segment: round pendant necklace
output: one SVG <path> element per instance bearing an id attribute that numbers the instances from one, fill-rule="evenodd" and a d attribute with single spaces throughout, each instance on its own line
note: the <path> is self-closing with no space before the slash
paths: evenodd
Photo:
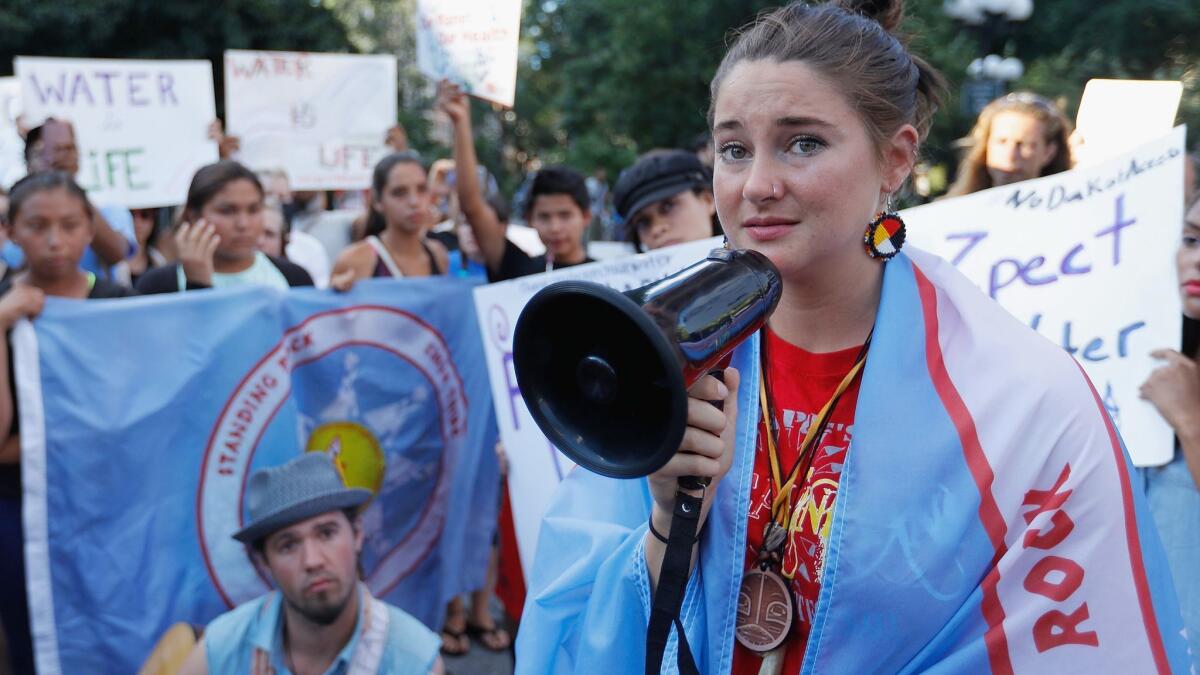
<path id="1" fill-rule="evenodd" d="M 768 494 L 774 489 L 770 519 L 764 529 L 756 564 L 744 574 L 739 589 L 735 631 L 737 641 L 752 652 L 764 655 L 779 647 L 788 637 L 796 616 L 791 589 L 779 572 L 788 538 L 788 530 L 780 522 L 787 523 L 791 509 L 790 496 L 798 478 L 808 473 L 814 451 L 842 395 L 861 371 L 871 340 L 870 334 L 859 353 L 855 363 L 823 407 L 804 438 L 795 461 L 785 482 L 777 448 L 774 410 L 766 382 L 768 365 L 764 343 L 760 385 L 760 403 L 766 435 L 770 476 Z"/>
<path id="2" fill-rule="evenodd" d="M 739 590 L 736 620 L 735 636 L 739 643 L 755 653 L 764 654 L 773 650 L 783 643 L 790 632 L 794 615 L 791 593 L 786 582 L 775 570 L 773 561 L 779 558 L 786 536 L 786 530 L 772 519 L 764 529 L 764 543 L 760 551 L 760 563 L 744 574 Z"/>

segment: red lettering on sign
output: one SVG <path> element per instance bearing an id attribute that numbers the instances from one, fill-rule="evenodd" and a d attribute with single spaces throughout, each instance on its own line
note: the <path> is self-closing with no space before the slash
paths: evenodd
<path id="1" fill-rule="evenodd" d="M 1025 578 L 1024 586 L 1027 591 L 1038 594 L 1059 602 L 1065 601 L 1078 589 L 1084 579 L 1084 570 L 1079 564 L 1071 560 L 1057 556 L 1048 556 L 1036 563 Z M 1063 576 L 1055 581 L 1051 581 L 1049 577 L 1054 573 L 1059 573 Z"/>
<path id="2" fill-rule="evenodd" d="M 1030 524 L 1041 514 L 1050 513 L 1049 525 L 1038 529 L 1028 529 L 1023 538 L 1024 549 L 1051 550 L 1063 543 L 1074 530 L 1075 524 L 1065 509 L 1065 505 L 1073 490 L 1061 490 L 1070 476 L 1070 464 L 1065 464 L 1051 490 L 1031 490 L 1025 493 L 1022 505 L 1035 507 L 1024 514 L 1025 523 Z M 1024 579 L 1023 586 L 1026 591 L 1062 603 L 1071 598 L 1082 585 L 1085 574 L 1084 568 L 1074 560 L 1058 555 L 1048 555 L 1035 563 Z M 1096 631 L 1081 631 L 1078 626 L 1090 617 L 1085 601 L 1075 611 L 1068 614 L 1056 609 L 1047 610 L 1035 622 L 1032 630 L 1036 648 L 1039 653 L 1064 645 L 1100 646 Z"/>
<path id="3" fill-rule="evenodd" d="M 1088 605 L 1084 603 L 1070 615 L 1053 609 L 1042 616 L 1034 623 L 1033 634 L 1036 648 L 1039 654 L 1053 648 L 1072 644 L 1077 645 L 1099 647 L 1098 634 L 1094 631 L 1079 631 L 1077 626 L 1089 618 Z"/>
<path id="4" fill-rule="evenodd" d="M 1026 532 L 1023 543 L 1026 548 L 1035 548 L 1048 550 L 1060 544 L 1074 530 L 1074 522 L 1064 510 L 1058 510 L 1051 517 L 1051 527 L 1047 529 L 1031 529 Z"/>
<path id="5" fill-rule="evenodd" d="M 1044 512 L 1060 509 L 1073 491 L 1069 490 L 1060 493 L 1059 491 L 1070 475 L 1070 465 L 1066 464 L 1063 469 L 1053 487 L 1048 491 L 1031 490 L 1026 493 L 1022 505 L 1026 506 L 1035 506 L 1036 508 L 1024 514 L 1024 519 L 1027 524 L 1031 523 L 1036 516 Z"/>

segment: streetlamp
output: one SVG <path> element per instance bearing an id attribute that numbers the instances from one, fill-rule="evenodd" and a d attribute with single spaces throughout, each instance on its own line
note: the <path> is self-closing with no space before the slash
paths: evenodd
<path id="1" fill-rule="evenodd" d="M 962 100 L 964 111 L 970 115 L 976 115 L 989 102 L 1001 96 L 1007 91 L 1008 83 L 1021 77 L 1025 66 L 1015 57 L 1003 58 L 995 53 L 1003 49 L 1003 42 L 1011 25 L 1029 19 L 1033 12 L 1033 0 L 944 0 L 944 10 L 947 15 L 963 24 L 978 35 L 980 52 L 984 55 L 972 62 L 967 70 L 969 78 L 964 84 Z"/>

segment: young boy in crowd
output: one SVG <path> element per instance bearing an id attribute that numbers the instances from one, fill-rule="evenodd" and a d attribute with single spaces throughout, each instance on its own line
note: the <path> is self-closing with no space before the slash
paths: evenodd
<path id="1" fill-rule="evenodd" d="M 438 108 L 450 117 L 454 125 L 454 153 L 460 206 L 473 232 L 486 264 L 490 281 L 502 281 L 593 261 L 587 255 L 583 237 L 591 218 L 588 193 L 584 176 L 575 170 L 560 166 L 546 167 L 536 174 L 525 205 L 526 220 L 536 229 L 547 253 L 535 257 L 529 255 L 506 238 L 507 225 L 486 202 L 477 177 L 478 162 L 475 151 L 467 96 L 455 85 L 444 81 L 439 85 Z"/>

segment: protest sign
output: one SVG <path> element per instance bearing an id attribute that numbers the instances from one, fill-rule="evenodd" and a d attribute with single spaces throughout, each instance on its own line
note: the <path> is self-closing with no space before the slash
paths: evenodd
<path id="1" fill-rule="evenodd" d="M 1156 81 L 1093 79 L 1088 82 L 1081 98 L 1075 129 L 1079 142 L 1073 150 L 1073 159 L 1077 167 L 1091 165 L 1130 151 L 1167 133 L 1173 128 L 1183 90 L 1182 83 L 1177 81 Z"/>
<path id="2" fill-rule="evenodd" d="M 17 124 L 21 112 L 20 83 L 16 77 L 0 78 L 0 187 L 7 189 L 15 182 L 25 175 L 26 169 L 23 155 L 24 145 Z"/>
<path id="3" fill-rule="evenodd" d="M 49 298 L 42 316 L 15 329 L 15 369 L 19 400 L 28 586 L 38 673 L 135 673 L 161 634 L 177 621 L 202 627 L 224 611 L 269 591 L 268 580 L 232 535 L 246 523 L 246 480 L 257 469 L 279 465 L 305 451 L 332 453 L 348 484 L 375 493 L 362 512 L 365 540 L 360 559 L 364 581 L 374 594 L 402 608 L 436 631 L 449 598 L 482 586 L 496 520 L 499 482 L 492 407 L 467 279 L 428 278 L 360 281 L 349 294 L 334 294 L 308 289 L 273 292 L 260 287 L 84 303 Z"/>
<path id="4" fill-rule="evenodd" d="M 1089 375 L 1119 429 L 1136 466 L 1163 465 L 1173 457 L 1173 433 L 1151 403 L 1139 399 L 1138 388 L 1160 363 L 1148 356 L 1154 348 L 1179 348 L 1181 332 L 1181 302 L 1174 262 L 1183 220 L 1184 129 L 1178 128 L 1165 137 L 1098 165 L 993 189 L 904 211 L 910 243 L 944 257 L 1011 313 L 1072 354 Z"/>
<path id="5" fill-rule="evenodd" d="M 541 518 L 559 481 L 574 467 L 573 462 L 553 447 L 537 427 L 522 398 L 516 383 L 512 352 L 512 333 L 521 310 L 536 292 L 550 283 L 571 279 L 593 281 L 624 291 L 650 283 L 703 259 L 711 249 L 722 246 L 720 237 L 666 248 L 635 256 L 583 265 L 480 287 L 475 292 L 475 302 L 500 436 L 509 458 L 509 489 L 521 562 L 527 575 L 532 564 Z"/>
<path id="6" fill-rule="evenodd" d="M 77 179 L 96 205 L 121 205 L 132 208 L 183 204 L 193 174 L 199 167 L 218 160 L 216 144 L 208 138 L 208 126 L 216 119 L 211 66 L 207 61 L 172 61 L 16 57 L 15 71 L 20 83 L 25 125 L 36 126 L 49 117 L 67 120 L 74 124 L 80 167 Z"/>
<path id="7" fill-rule="evenodd" d="M 389 151 L 384 142 L 388 129 L 397 123 L 397 63 L 393 56 L 226 50 L 224 60 L 227 133 L 240 139 L 239 159 L 255 170 L 284 169 L 293 190 L 362 189 L 369 187 L 374 164 Z"/>
<path id="8" fill-rule="evenodd" d="M 521 0 L 416 0 L 417 61 L 418 69 L 434 81 L 447 79 L 460 85 L 466 93 L 512 108 L 514 104 L 521 11 Z"/>

